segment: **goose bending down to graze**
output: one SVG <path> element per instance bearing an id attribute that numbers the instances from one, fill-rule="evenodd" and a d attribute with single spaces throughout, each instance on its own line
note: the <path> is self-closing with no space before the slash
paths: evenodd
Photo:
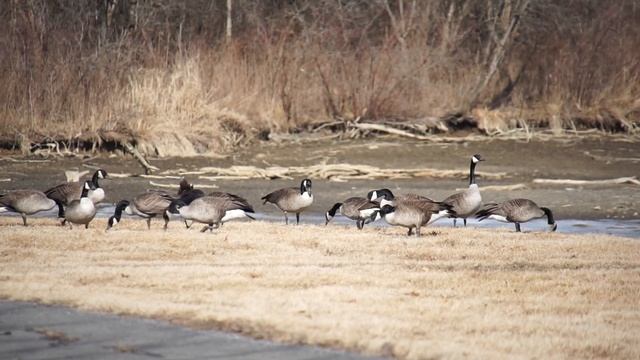
<path id="1" fill-rule="evenodd" d="M 14 212 L 20 214 L 23 220 L 23 225 L 27 227 L 27 215 L 32 215 L 39 212 L 51 210 L 58 204 L 59 212 L 63 205 L 47 197 L 45 193 L 35 190 L 13 190 L 0 195 L 0 212 Z M 60 212 L 58 216 L 62 216 Z"/>
<path id="2" fill-rule="evenodd" d="M 188 205 L 194 200 L 198 198 L 202 197 L 206 195 L 203 191 L 199 189 L 195 189 L 193 184 L 191 184 L 184 178 L 180 181 L 177 199 L 179 199 Z M 185 227 L 188 229 L 191 225 L 185 219 L 184 221 Z M 166 214 L 165 219 L 170 218 L 169 214 Z"/>
<path id="3" fill-rule="evenodd" d="M 118 220 L 109 224 L 107 229 L 118 223 L 121 219 L 121 215 L 123 211 L 129 215 L 135 215 L 145 219 L 149 230 L 151 219 L 157 216 L 162 216 L 165 222 L 164 227 L 166 230 L 169 219 L 166 214 L 166 210 L 174 199 L 174 197 L 164 191 L 158 190 L 153 190 L 136 196 L 130 202 L 126 200 L 120 201 L 117 206 L 113 218 Z"/>
<path id="4" fill-rule="evenodd" d="M 408 236 L 412 235 L 413 228 L 415 228 L 416 237 L 420 237 L 420 227 L 428 225 L 440 218 L 451 214 L 450 206 L 443 203 L 421 200 L 423 201 L 407 201 L 397 202 L 393 205 L 387 204 L 383 205 L 379 212 L 374 215 L 376 219 L 382 217 L 389 224 L 395 226 L 400 226 L 408 228 Z"/>
<path id="5" fill-rule="evenodd" d="M 64 210 L 64 218 L 69 224 L 71 229 L 73 224 L 85 225 L 85 229 L 89 228 L 89 224 L 95 216 L 97 211 L 94 203 L 88 196 L 89 191 L 92 190 L 93 185 L 91 181 L 84 181 L 80 198 L 72 201 L 68 204 Z M 58 202 L 60 210 L 62 208 L 62 204 Z"/>
<path id="6" fill-rule="evenodd" d="M 476 154 L 471 157 L 470 165 L 469 184 L 468 189 L 462 192 L 454 194 L 443 200 L 443 203 L 450 205 L 455 213 L 455 216 L 451 216 L 453 219 L 453 225 L 456 227 L 457 218 L 462 218 L 465 227 L 467 223 L 467 218 L 472 217 L 482 207 L 482 198 L 477 184 L 475 178 L 475 168 L 478 162 L 486 160 L 478 154 Z"/>
<path id="7" fill-rule="evenodd" d="M 312 183 L 310 179 L 304 179 L 301 183 L 299 188 L 293 187 L 280 189 L 268 194 L 261 198 L 265 202 L 262 204 L 271 203 L 284 212 L 285 218 L 285 223 L 288 224 L 288 213 L 296 213 L 296 224 L 299 224 L 300 213 L 304 211 L 311 206 L 313 202 Z"/>
<path id="8" fill-rule="evenodd" d="M 358 229 L 362 229 L 365 224 L 371 222 L 372 218 L 376 211 L 380 211 L 380 205 L 377 203 L 362 197 L 352 197 L 347 199 L 343 202 L 334 204 L 332 208 L 325 213 L 326 225 L 331 221 L 338 211 L 344 216 L 352 220 L 355 220 Z"/>
<path id="9" fill-rule="evenodd" d="M 538 218 L 547 216 L 547 221 L 550 231 L 555 231 L 557 227 L 551 210 L 545 207 L 540 207 L 533 201 L 526 199 L 513 199 L 499 204 L 493 203 L 485 205 L 477 214 L 479 221 L 490 219 L 508 223 L 514 223 L 517 232 L 521 231 L 520 224 Z"/>
<path id="10" fill-rule="evenodd" d="M 428 201 L 433 202 L 435 201 L 427 197 L 411 193 L 407 194 L 394 195 L 389 189 L 385 188 L 383 189 L 373 190 L 368 193 L 367 197 L 370 201 L 379 202 L 381 207 L 388 204 L 393 205 L 397 201 L 401 202 L 404 201 Z"/>
<path id="11" fill-rule="evenodd" d="M 400 204 L 408 204 L 408 205 L 429 211 L 433 210 L 436 213 L 429 215 L 429 223 L 435 222 L 438 219 L 451 216 L 455 214 L 449 205 L 443 206 L 443 203 L 435 201 L 427 197 L 414 194 L 404 194 L 396 196 L 388 189 L 380 189 L 369 192 L 368 198 L 373 200 L 379 200 L 381 208 L 386 205 L 396 206 Z M 410 236 L 413 228 L 409 228 L 409 234 Z"/>
<path id="12" fill-rule="evenodd" d="M 170 205 L 167 211 L 175 214 L 179 214 L 186 220 L 190 220 L 206 224 L 206 226 L 200 231 L 204 233 L 207 229 L 211 231 L 224 223 L 233 219 L 246 218 L 256 220 L 249 214 L 254 212 L 253 208 L 245 199 L 238 197 L 232 199 L 223 197 L 205 196 L 194 200 L 188 205 L 179 199 L 174 200 Z"/>

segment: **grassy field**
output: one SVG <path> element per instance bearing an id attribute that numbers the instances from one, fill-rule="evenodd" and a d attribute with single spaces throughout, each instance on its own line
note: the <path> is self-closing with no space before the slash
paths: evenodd
<path id="1" fill-rule="evenodd" d="M 0 218 L 0 298 L 62 304 L 79 308 L 171 320 L 188 326 L 236 331 L 256 337 L 295 343 L 308 343 L 404 358 L 601 358 L 640 358 L 640 241 L 602 236 L 577 236 L 554 233 L 513 233 L 511 229 L 497 230 L 434 228 L 421 238 L 406 238 L 402 229 L 366 229 L 360 232 L 340 226 L 287 226 L 261 222 L 228 224 L 215 234 L 186 230 L 175 221 L 165 233 L 156 222 L 149 232 L 143 222 L 125 222 L 115 231 L 104 233 L 105 220 L 97 220 L 89 230 L 59 228 L 52 220 L 31 219 L 32 227 L 16 226 L 20 219 Z"/>

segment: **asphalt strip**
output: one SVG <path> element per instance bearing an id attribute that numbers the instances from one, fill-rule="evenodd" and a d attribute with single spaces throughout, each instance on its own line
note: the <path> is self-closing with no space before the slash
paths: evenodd
<path id="1" fill-rule="evenodd" d="M 256 340 L 239 335 L 216 331 L 194 330 L 160 321 L 81 311 L 59 306 L 53 306 L 24 302 L 0 301 L 0 359 L 214 359 L 276 359 L 280 360 L 295 359 L 371 359 L 361 355 L 310 346 L 280 344 L 261 340 Z"/>

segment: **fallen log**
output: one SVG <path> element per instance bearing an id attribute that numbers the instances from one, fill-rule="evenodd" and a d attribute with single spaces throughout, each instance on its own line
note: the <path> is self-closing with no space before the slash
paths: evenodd
<path id="1" fill-rule="evenodd" d="M 354 180 L 383 179 L 435 178 L 455 178 L 460 179 L 468 177 L 468 170 L 447 170 L 426 168 L 390 169 L 384 169 L 373 166 L 365 165 L 341 164 L 320 164 L 304 167 L 289 167 L 273 166 L 265 168 L 260 168 L 253 166 L 232 166 L 227 168 L 213 167 L 204 167 L 198 170 L 177 172 L 165 171 L 164 173 L 184 176 L 191 175 L 199 175 L 200 178 L 210 180 L 253 179 L 291 179 L 303 177 L 308 177 L 314 179 L 327 179 L 333 181 L 344 181 L 348 179 Z M 477 175 L 485 179 L 501 179 L 506 177 L 507 173 L 494 173 L 478 172 Z"/>
<path id="2" fill-rule="evenodd" d="M 150 164 L 144 157 L 130 142 L 124 141 L 122 144 L 126 151 L 130 153 L 143 167 L 147 175 L 160 169 Z"/>
<path id="3" fill-rule="evenodd" d="M 519 184 L 505 185 L 495 185 L 481 186 L 481 191 L 511 191 L 527 189 L 528 188 L 527 184 L 523 183 L 517 183 Z M 467 189 L 468 188 L 459 188 L 455 190 L 458 191 L 463 191 Z"/>
<path id="4" fill-rule="evenodd" d="M 163 184 L 152 181 L 149 181 L 150 185 L 162 188 L 168 188 L 177 189 L 178 185 L 174 183 L 175 184 Z M 220 188 L 216 185 L 214 184 L 208 185 L 202 184 L 198 184 L 193 186 L 197 189 L 215 189 Z"/>
<path id="5" fill-rule="evenodd" d="M 597 180 L 586 180 L 564 179 L 550 179 L 538 178 L 533 180 L 533 184 L 541 184 L 564 185 L 604 185 L 627 184 L 640 185 L 640 181 L 635 177 L 624 177 L 611 179 Z"/>

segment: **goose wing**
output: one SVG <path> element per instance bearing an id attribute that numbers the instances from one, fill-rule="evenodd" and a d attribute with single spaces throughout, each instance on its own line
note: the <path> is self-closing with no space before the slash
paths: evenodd
<path id="1" fill-rule="evenodd" d="M 79 182 L 70 182 L 55 186 L 45 191 L 44 194 L 49 198 L 60 202 L 67 205 L 73 201 L 73 200 L 80 199 L 82 192 L 82 184 Z"/>
<path id="2" fill-rule="evenodd" d="M 170 204 L 173 199 L 171 195 L 161 191 L 154 191 L 152 192 L 144 193 L 134 198 L 133 201 L 134 205 L 140 212 L 148 214 L 162 214 L 167 208 Z"/>
<path id="3" fill-rule="evenodd" d="M 410 201 L 430 201 L 432 202 L 435 201 L 430 198 L 423 196 L 411 193 L 406 194 L 398 196 L 401 198 L 399 199 Z"/>
<path id="4" fill-rule="evenodd" d="M 300 189 L 295 187 L 286 188 L 280 189 L 268 194 L 261 198 L 265 204 L 268 202 L 276 204 L 286 199 L 295 197 L 300 194 Z"/>

